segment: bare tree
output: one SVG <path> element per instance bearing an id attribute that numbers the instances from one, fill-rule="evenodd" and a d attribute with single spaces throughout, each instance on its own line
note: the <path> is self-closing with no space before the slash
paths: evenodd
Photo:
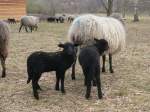
<path id="1" fill-rule="evenodd" d="M 113 1 L 115 0 L 101 0 L 101 2 L 107 13 L 107 16 L 110 16 L 111 15 L 113 10 L 112 11 L 113 7 Z"/>

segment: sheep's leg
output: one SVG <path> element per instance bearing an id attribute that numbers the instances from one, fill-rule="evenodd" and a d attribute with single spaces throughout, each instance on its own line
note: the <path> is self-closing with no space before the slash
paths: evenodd
<path id="1" fill-rule="evenodd" d="M 25 28 L 26 32 L 28 32 L 27 27 L 26 25 Z"/>
<path id="2" fill-rule="evenodd" d="M 19 29 L 19 33 L 20 32 L 23 26 L 22 23 Z"/>
<path id="3" fill-rule="evenodd" d="M 32 32 L 33 27 L 31 25 L 29 28 L 31 31 Z"/>
<path id="4" fill-rule="evenodd" d="M 100 67 L 98 67 L 95 75 L 96 79 L 96 83 L 98 92 L 98 98 L 101 99 L 102 97 L 101 82 L 100 77 Z"/>
<path id="5" fill-rule="evenodd" d="M 38 101 L 39 97 L 37 89 L 37 79 L 36 81 L 33 77 L 32 82 L 33 94 L 36 99 L 37 99 Z"/>
<path id="6" fill-rule="evenodd" d="M 56 73 L 56 81 L 55 90 L 59 91 L 59 87 L 60 75 L 59 77 L 60 73 L 59 75 L 57 71 Z"/>
<path id="7" fill-rule="evenodd" d="M 105 67 L 106 55 L 103 55 L 102 57 L 103 61 L 102 72 L 105 72 Z"/>
<path id="8" fill-rule="evenodd" d="M 109 54 L 109 64 L 110 66 L 109 67 L 110 73 L 114 73 L 114 71 L 112 67 L 112 54 Z"/>
<path id="9" fill-rule="evenodd" d="M 2 77 L 3 79 L 6 75 L 6 67 L 5 62 L 6 58 L 1 57 L 0 59 L 1 59 L 2 71 Z"/>

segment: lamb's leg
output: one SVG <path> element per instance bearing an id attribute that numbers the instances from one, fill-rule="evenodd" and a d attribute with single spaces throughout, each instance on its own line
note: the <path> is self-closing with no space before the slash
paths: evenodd
<path id="1" fill-rule="evenodd" d="M 93 86 L 96 86 L 96 79 L 94 77 L 93 82 Z"/>
<path id="2" fill-rule="evenodd" d="M 77 59 L 77 57 L 76 55 L 74 62 L 72 66 L 72 72 L 71 77 L 72 75 L 72 80 L 75 80 L 75 67 Z M 78 49 L 77 47 L 76 50 L 76 54 L 77 56 Z"/>
<path id="3" fill-rule="evenodd" d="M 66 93 L 64 87 L 64 79 L 65 75 L 64 77 L 65 73 L 62 73 L 61 78 L 61 91 L 62 93 Z"/>
<path id="4" fill-rule="evenodd" d="M 106 55 L 103 55 L 102 58 L 103 61 L 102 72 L 105 72 L 105 67 Z"/>
<path id="5" fill-rule="evenodd" d="M 37 85 L 37 90 L 42 90 L 39 84 L 38 83 L 39 80 L 41 75 L 40 74 L 38 78 L 37 76 L 37 80 L 36 87 Z"/>
<path id="6" fill-rule="evenodd" d="M 98 92 L 98 98 L 101 99 L 102 97 L 101 82 L 100 77 L 100 68 L 99 66 L 96 70 L 96 74 L 95 75 L 96 79 L 96 83 Z"/>
<path id="7" fill-rule="evenodd" d="M 74 62 L 72 66 L 72 72 L 71 77 L 72 75 L 72 80 L 75 80 L 75 68 L 77 57 L 76 57 Z"/>
<path id="8" fill-rule="evenodd" d="M 39 97 L 37 89 L 37 80 L 36 79 L 32 79 L 32 83 L 33 93 L 34 96 L 38 101 Z"/>
<path id="9" fill-rule="evenodd" d="M 37 89 L 42 91 L 42 90 L 39 84 L 37 82 Z"/>
<path id="10" fill-rule="evenodd" d="M 19 29 L 19 33 L 20 32 L 23 26 L 22 23 Z"/>
<path id="11" fill-rule="evenodd" d="M 87 86 L 86 95 L 85 96 L 87 100 L 90 96 L 91 90 L 91 79 L 88 78 L 87 81 Z"/>
<path id="12" fill-rule="evenodd" d="M 6 67 L 5 62 L 6 58 L 2 57 L 0 57 L 1 61 L 2 69 L 2 77 L 3 79 L 6 75 Z"/>
<path id="13" fill-rule="evenodd" d="M 59 91 L 59 87 L 60 75 L 59 77 L 60 73 L 59 75 L 57 71 L 56 73 L 56 81 L 55 90 Z"/>
<path id="14" fill-rule="evenodd" d="M 110 66 L 109 67 L 110 73 L 114 73 L 114 71 L 112 67 L 112 54 L 109 54 L 109 64 Z"/>

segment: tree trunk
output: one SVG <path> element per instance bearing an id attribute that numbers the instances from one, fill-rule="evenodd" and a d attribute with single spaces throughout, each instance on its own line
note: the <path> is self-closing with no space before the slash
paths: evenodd
<path id="1" fill-rule="evenodd" d="M 132 21 L 137 22 L 139 21 L 139 15 L 138 14 L 134 14 L 134 20 Z"/>
<path id="2" fill-rule="evenodd" d="M 132 21 L 137 22 L 139 21 L 139 17 L 137 9 L 137 7 L 135 7 L 135 9 L 134 20 Z"/>

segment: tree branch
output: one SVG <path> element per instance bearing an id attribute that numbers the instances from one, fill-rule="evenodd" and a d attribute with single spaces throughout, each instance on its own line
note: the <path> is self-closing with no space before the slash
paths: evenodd
<path id="1" fill-rule="evenodd" d="M 107 12 L 108 8 L 103 0 L 101 0 L 103 6 L 106 10 Z"/>

